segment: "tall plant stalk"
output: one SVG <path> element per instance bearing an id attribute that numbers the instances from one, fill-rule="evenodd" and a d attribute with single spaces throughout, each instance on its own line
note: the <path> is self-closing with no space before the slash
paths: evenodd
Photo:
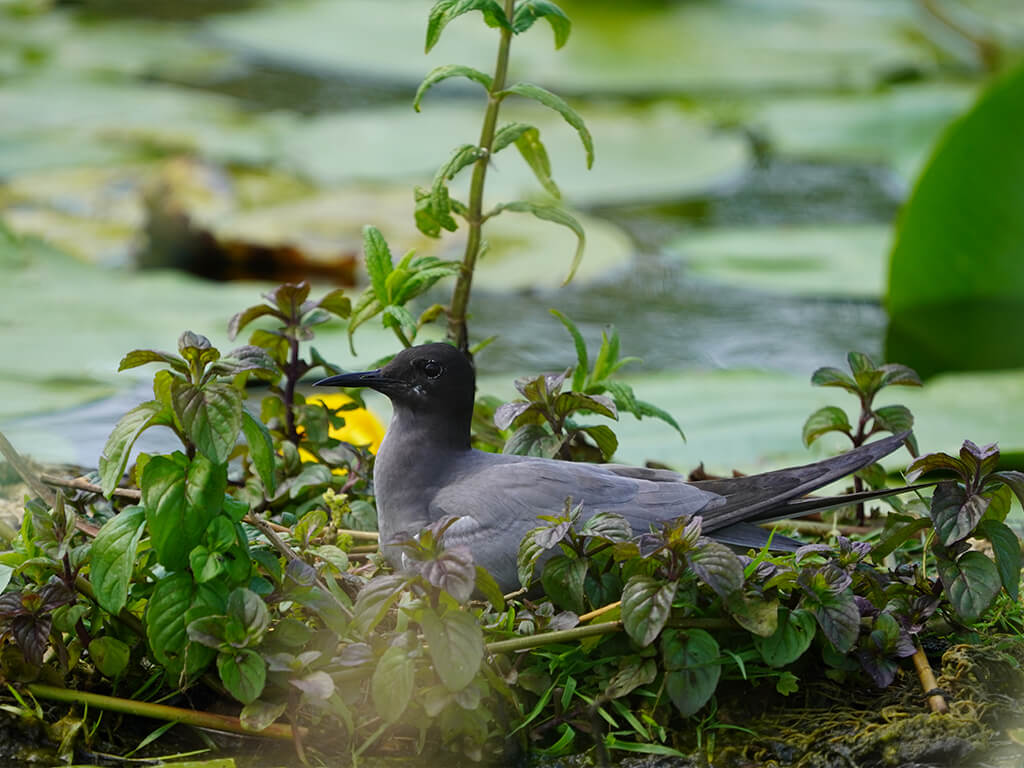
<path id="1" fill-rule="evenodd" d="M 488 96 L 479 143 L 480 153 L 473 167 L 466 220 L 468 225 L 466 246 L 460 270 L 457 276 L 448 313 L 448 337 L 462 352 L 468 352 L 468 331 L 466 317 L 474 273 L 482 239 L 482 228 L 485 218 L 483 214 L 483 197 L 486 174 L 492 150 L 503 91 L 506 79 L 509 55 L 513 33 L 511 28 L 502 28 L 492 84 L 487 92 Z M 515 0 L 505 0 L 504 9 L 506 17 L 510 19 L 514 16 Z"/>

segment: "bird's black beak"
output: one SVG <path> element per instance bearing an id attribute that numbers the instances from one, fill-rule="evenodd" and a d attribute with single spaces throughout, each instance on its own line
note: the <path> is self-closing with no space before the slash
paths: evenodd
<path id="1" fill-rule="evenodd" d="M 359 387 L 366 387 L 378 390 L 386 390 L 389 384 L 395 383 L 393 379 L 384 375 L 380 369 L 370 371 L 347 373 L 328 377 L 315 382 L 312 386 L 329 386 L 354 388 Z"/>

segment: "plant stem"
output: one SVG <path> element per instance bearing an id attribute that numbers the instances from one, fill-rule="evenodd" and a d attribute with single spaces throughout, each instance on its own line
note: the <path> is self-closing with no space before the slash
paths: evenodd
<path id="1" fill-rule="evenodd" d="M 287 439 L 295 445 L 300 442 L 295 423 L 294 404 L 295 390 L 298 378 L 299 356 L 299 342 L 294 333 L 288 337 L 290 352 L 290 358 L 285 375 L 284 403 L 285 409 Z"/>
<path id="2" fill-rule="evenodd" d="M 927 701 L 932 712 L 940 713 L 948 711 L 948 706 L 942 693 L 938 691 L 937 682 L 926 655 L 920 645 L 918 645 L 912 658 L 923 689 L 928 696 Z"/>
<path id="3" fill-rule="evenodd" d="M 483 217 L 482 213 L 484 184 L 494 138 L 502 91 L 505 85 L 512 32 L 511 28 L 502 28 L 492 85 L 488 92 L 488 100 L 480 136 L 479 146 L 480 154 L 474 165 L 471 181 L 466 220 L 468 225 L 467 240 L 463 259 L 455 285 L 448 313 L 448 337 L 463 353 L 469 350 L 466 317 L 474 271 L 482 240 Z M 515 0 L 505 0 L 504 7 L 506 17 L 511 21 L 514 13 Z"/>
<path id="4" fill-rule="evenodd" d="M 512 651 L 527 650 L 546 645 L 577 640 L 619 631 L 624 627 L 622 621 L 618 620 L 576 627 L 569 629 L 536 634 L 487 643 L 485 647 L 488 653 L 496 653 Z M 692 618 L 673 621 L 668 624 L 676 628 L 690 628 L 719 629 L 735 627 L 734 623 L 729 619 L 709 618 Z"/>
<path id="5" fill-rule="evenodd" d="M 273 724 L 258 732 L 246 730 L 238 718 L 229 716 L 108 696 L 35 683 L 30 683 L 25 687 L 37 698 L 91 706 L 99 709 L 167 721 L 174 721 L 190 725 L 252 736 L 259 736 L 281 740 L 292 740 L 292 729 L 289 725 Z"/>

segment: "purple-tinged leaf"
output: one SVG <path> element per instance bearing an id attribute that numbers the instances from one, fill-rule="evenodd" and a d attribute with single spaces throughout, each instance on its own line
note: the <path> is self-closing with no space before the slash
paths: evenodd
<path id="1" fill-rule="evenodd" d="M 325 701 L 335 692 L 334 680 L 324 671 L 314 671 L 302 677 L 289 680 L 289 684 L 301 691 L 312 700 Z"/>
<path id="2" fill-rule="evenodd" d="M 601 512 L 589 518 L 584 524 L 580 532 L 584 535 L 596 537 L 614 542 L 625 542 L 632 538 L 633 533 L 631 524 L 620 514 L 609 512 Z"/>
<path id="3" fill-rule="evenodd" d="M 44 654 L 49 644 L 49 637 L 52 626 L 52 615 L 22 615 L 16 617 L 11 623 L 11 632 L 16 642 L 30 665 L 36 667 L 41 666 Z"/>
<path id="4" fill-rule="evenodd" d="M 133 350 L 125 355 L 120 362 L 118 370 L 119 372 L 153 362 L 164 362 L 182 374 L 188 373 L 188 367 L 182 359 L 176 355 L 155 350 Z"/>
<path id="5" fill-rule="evenodd" d="M 514 401 L 502 405 L 495 410 L 494 417 L 494 423 L 497 428 L 503 430 L 508 429 L 518 417 L 530 410 L 539 410 L 539 406 L 534 403 L 519 401 Z"/>
<path id="6" fill-rule="evenodd" d="M 965 482 L 970 478 L 969 470 L 961 460 L 942 452 L 923 455 L 914 461 L 907 469 L 906 476 L 908 482 L 912 482 L 924 475 L 934 472 L 952 473 Z"/>
<path id="7" fill-rule="evenodd" d="M 856 392 L 856 384 L 850 376 L 838 368 L 832 367 L 823 367 L 818 369 L 812 374 L 811 380 L 812 385 L 821 386 L 837 386 L 852 392 Z"/>
<path id="8" fill-rule="evenodd" d="M 677 588 L 677 582 L 673 580 L 668 582 L 645 575 L 635 575 L 630 578 L 623 591 L 621 611 L 624 629 L 633 641 L 642 647 L 650 645 L 661 632 L 671 612 L 671 607 Z"/>
<path id="9" fill-rule="evenodd" d="M 881 365 L 879 369 L 883 374 L 881 386 L 899 385 L 904 386 L 922 386 L 922 383 L 917 373 L 911 368 L 904 365 L 890 363 Z"/>
<path id="10" fill-rule="evenodd" d="M 584 602 L 584 586 L 588 563 L 586 558 L 569 557 L 565 555 L 557 555 L 545 563 L 541 573 L 541 584 L 545 594 L 560 607 L 582 615 L 586 609 Z"/>
<path id="11" fill-rule="evenodd" d="M 467 602 L 474 591 L 476 570 L 469 547 L 455 546 L 442 551 L 436 558 L 417 563 L 417 569 L 430 584 L 445 591 L 460 604 Z"/>
<path id="12" fill-rule="evenodd" d="M 281 285 L 272 291 L 264 294 L 265 298 L 276 305 L 285 320 L 300 317 L 303 312 L 303 304 L 310 293 L 310 283 L 304 280 L 296 284 L 286 283 Z"/>
<path id="13" fill-rule="evenodd" d="M 890 405 L 877 408 L 873 411 L 874 427 L 897 434 L 911 430 L 914 423 L 913 415 L 908 408 L 902 405 Z"/>
<path id="14" fill-rule="evenodd" d="M 640 686 L 649 684 L 657 678 L 657 663 L 653 658 L 643 659 L 628 656 L 625 662 L 609 681 L 605 689 L 604 695 L 610 699 L 620 698 L 627 695 Z"/>
<path id="15" fill-rule="evenodd" d="M 832 552 L 832 547 L 823 543 L 815 543 L 800 546 L 795 553 L 795 562 L 800 565 L 805 558 L 813 554 L 828 554 Z"/>
<path id="16" fill-rule="evenodd" d="M 856 642 L 859 632 L 860 613 L 851 591 L 847 590 L 836 593 L 828 591 L 821 592 L 812 597 L 806 593 L 800 605 L 811 611 L 826 637 L 836 649 L 843 653 L 848 652 Z"/>
<path id="17" fill-rule="evenodd" d="M 999 480 L 1011 489 L 1018 499 L 1022 506 L 1024 506 L 1024 472 L 1012 470 L 993 472 L 989 477 L 990 480 Z"/>
<path id="18" fill-rule="evenodd" d="M 329 292 L 316 303 L 319 307 L 341 318 L 347 318 L 351 312 L 351 299 L 345 295 L 345 289 L 338 288 Z"/>
<path id="19" fill-rule="evenodd" d="M 283 323 L 287 323 L 288 318 L 278 309 L 268 304 L 259 304 L 250 307 L 234 315 L 230 320 L 228 326 L 228 336 L 230 340 L 234 340 L 245 326 L 257 318 L 267 315 L 272 315 L 280 319 Z"/>
<path id="20" fill-rule="evenodd" d="M 990 500 L 976 493 L 968 497 L 962 486 L 951 482 L 943 482 L 937 486 L 931 501 L 930 513 L 940 542 L 945 546 L 949 546 L 968 537 L 981 519 Z"/>
<path id="21" fill-rule="evenodd" d="M 741 588 L 744 578 L 743 566 L 737 555 L 726 545 L 709 538 L 701 537 L 694 548 L 686 552 L 685 558 L 692 571 L 706 584 L 720 596 L 727 597 Z"/>

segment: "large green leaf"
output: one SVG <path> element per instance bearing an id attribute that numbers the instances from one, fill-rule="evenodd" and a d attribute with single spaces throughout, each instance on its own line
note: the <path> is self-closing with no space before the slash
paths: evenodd
<path id="1" fill-rule="evenodd" d="M 136 551 L 144 530 L 145 512 L 139 505 L 127 508 L 104 524 L 94 539 L 90 552 L 91 573 L 90 579 L 96 594 L 97 602 L 107 611 L 115 615 L 123 609 L 126 603 L 131 576 L 135 563 Z"/>
<path id="2" fill-rule="evenodd" d="M 754 637 L 754 643 L 764 662 L 773 667 L 780 667 L 790 664 L 801 656 L 807 649 L 814 638 L 816 629 L 814 617 L 806 611 L 798 609 L 791 611 L 785 607 L 780 607 L 778 625 L 775 633 L 768 637 Z"/>
<path id="3" fill-rule="evenodd" d="M 394 722 L 400 717 L 407 707 L 411 698 L 414 680 L 414 671 L 413 663 L 405 649 L 397 646 L 391 646 L 384 653 L 378 662 L 371 680 L 371 693 L 377 714 L 386 722 Z"/>
<path id="4" fill-rule="evenodd" d="M 704 630 L 695 629 L 686 631 L 672 630 L 663 634 L 661 645 L 662 657 L 666 669 L 665 686 L 670 699 L 684 717 L 693 716 L 710 698 L 716 689 L 721 673 L 718 644 L 712 636 Z"/>
<path id="5" fill-rule="evenodd" d="M 199 453 L 191 462 L 179 452 L 169 456 L 156 456 L 146 463 L 142 475 L 143 500 L 152 541 L 159 562 L 172 570 L 183 570 L 188 567 L 188 553 L 200 544 L 205 530 L 220 509 L 226 485 L 226 466 L 213 463 Z"/>
<path id="6" fill-rule="evenodd" d="M 906 363 L 925 376 L 948 370 L 1000 369 L 1024 366 L 1024 337 L 1007 331 L 1018 328 L 1024 307 L 1024 155 L 1024 63 L 994 82 L 969 113 L 952 124 L 944 135 L 903 211 L 891 260 L 887 306 L 891 317 L 886 340 L 887 357 Z"/>
<path id="7" fill-rule="evenodd" d="M 228 383 L 215 381 L 199 386 L 175 379 L 172 388 L 172 398 L 187 435 L 201 452 L 217 463 L 225 463 L 237 440 L 242 427 L 243 397 L 240 391 Z"/>
<path id="8" fill-rule="evenodd" d="M 457 610 L 449 610 L 440 616 L 431 609 L 425 609 L 420 620 L 433 664 L 441 680 L 449 691 L 460 691 L 470 684 L 479 671 L 484 652 L 482 629 L 473 615 Z"/>
<path id="9" fill-rule="evenodd" d="M 140 434 L 150 426 L 173 424 L 173 416 L 169 408 L 155 399 L 143 403 L 127 412 L 118 422 L 111 433 L 98 463 L 100 481 L 104 494 L 109 495 L 120 481 L 126 467 L 132 447 Z"/>
<path id="10" fill-rule="evenodd" d="M 228 692 L 243 704 L 249 704 L 256 700 L 262 692 L 266 681 L 266 664 L 263 659 L 257 652 L 246 649 L 220 653 L 217 658 L 217 666 L 220 678 Z"/>
<path id="11" fill-rule="evenodd" d="M 991 603 L 1001 588 L 1001 578 L 995 563 L 981 552 L 969 551 L 956 560 L 938 558 L 938 569 L 945 591 L 958 615 L 966 622 L 972 622 L 978 619 Z"/>

